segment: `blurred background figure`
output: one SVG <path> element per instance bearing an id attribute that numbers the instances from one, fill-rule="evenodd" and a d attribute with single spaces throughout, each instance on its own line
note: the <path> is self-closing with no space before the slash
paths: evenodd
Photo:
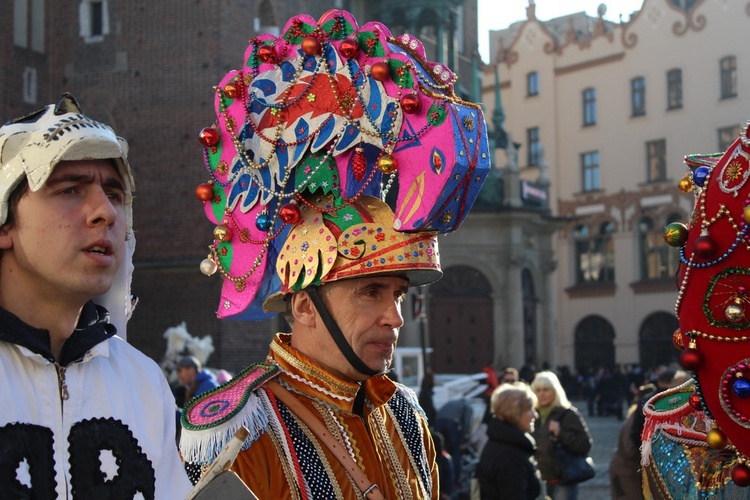
<path id="1" fill-rule="evenodd" d="M 555 440 L 572 453 L 584 455 L 589 453 L 593 442 L 587 426 L 579 412 L 570 402 L 557 376 L 552 371 L 543 371 L 536 374 L 530 386 L 538 400 L 536 407 L 539 417 L 532 434 L 537 444 L 536 456 L 542 477 L 546 484 L 547 494 L 554 500 L 576 500 L 578 496 L 578 484 L 559 484 L 560 470 L 555 458 L 554 445 Z"/>
<path id="2" fill-rule="evenodd" d="M 489 421 L 487 431 L 489 439 L 483 449 L 476 470 L 476 476 L 480 489 L 480 499 L 539 499 L 542 489 L 541 478 L 534 455 L 536 446 L 533 438 L 530 434 L 533 430 L 535 421 L 539 416 L 535 409 L 537 397 L 526 384 L 518 382 L 509 382 L 501 385 L 492 393 L 490 405 L 493 417 Z"/>
<path id="3" fill-rule="evenodd" d="M 445 448 L 452 458 L 454 472 L 453 479 L 455 487 L 460 488 L 462 468 L 462 454 L 467 445 L 473 429 L 473 408 L 470 401 L 464 398 L 448 401 L 438 410 L 433 429 L 443 435 L 445 442 Z"/>
<path id="4" fill-rule="evenodd" d="M 507 367 L 503 369 L 500 378 L 500 384 L 510 383 L 512 384 L 519 381 L 519 373 L 517 369 L 512 367 Z"/>
<path id="5" fill-rule="evenodd" d="M 451 500 L 453 493 L 453 486 L 454 482 L 453 473 L 453 461 L 451 455 L 446 451 L 444 438 L 441 433 L 432 430 L 432 436 L 435 448 L 436 456 L 436 461 L 438 468 L 438 474 L 440 481 L 440 486 L 439 495 L 440 500 Z"/>
<path id="6" fill-rule="evenodd" d="M 181 383 L 186 387 L 185 398 L 185 403 L 194 397 L 218 386 L 219 384 L 214 375 L 208 371 L 203 369 L 202 364 L 195 356 L 183 356 L 178 360 L 176 365 L 177 371 L 177 376 Z"/>

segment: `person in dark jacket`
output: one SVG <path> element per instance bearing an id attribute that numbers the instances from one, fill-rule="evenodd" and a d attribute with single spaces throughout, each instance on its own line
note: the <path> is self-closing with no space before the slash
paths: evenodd
<path id="1" fill-rule="evenodd" d="M 576 500 L 578 496 L 578 484 L 559 484 L 560 471 L 555 459 L 554 444 L 555 439 L 570 452 L 578 454 L 588 454 L 592 445 L 592 439 L 585 421 L 576 408 L 571 405 L 557 376 L 551 371 L 538 372 L 530 386 L 538 400 L 536 407 L 539 416 L 532 434 L 536 441 L 537 447 L 536 456 L 542 477 L 546 483 L 548 495 L 554 500 Z"/>
<path id="2" fill-rule="evenodd" d="M 487 434 L 489 439 L 482 451 L 475 473 L 480 489 L 480 499 L 535 499 L 540 497 L 541 489 L 541 478 L 534 455 L 535 449 L 535 441 L 529 433 L 533 431 L 534 422 L 538 415 L 535 409 L 537 398 L 526 384 L 518 382 L 502 384 L 492 394 L 490 404 L 493 417 L 488 422 Z"/>

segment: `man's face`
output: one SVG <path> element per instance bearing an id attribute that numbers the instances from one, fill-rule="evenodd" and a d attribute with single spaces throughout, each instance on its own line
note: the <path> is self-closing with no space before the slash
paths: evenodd
<path id="1" fill-rule="evenodd" d="M 327 284 L 321 287 L 321 295 L 331 314 L 356 354 L 369 368 L 381 372 L 385 372 L 390 369 L 401 326 L 404 322 L 401 313 L 401 304 L 407 292 L 408 283 L 406 279 L 396 276 L 377 276 L 343 280 Z M 363 380 L 368 378 L 354 369 L 342 354 L 321 322 L 321 329 L 317 332 L 318 348 L 312 357 L 350 380 Z"/>
<path id="2" fill-rule="evenodd" d="M 181 383 L 187 386 L 191 385 L 194 381 L 197 374 L 196 369 L 192 367 L 180 367 L 177 372 L 177 376 Z"/>
<path id="3" fill-rule="evenodd" d="M 3 250 L 2 266 L 7 276 L 13 275 L 14 286 L 22 293 L 41 301 L 47 297 L 58 301 L 62 296 L 77 301 L 86 301 L 108 291 L 123 259 L 126 233 L 125 194 L 122 180 L 112 162 L 107 160 L 62 161 L 54 169 L 43 187 L 35 192 L 29 191 L 19 200 L 13 225 L 0 227 L 0 246 Z"/>

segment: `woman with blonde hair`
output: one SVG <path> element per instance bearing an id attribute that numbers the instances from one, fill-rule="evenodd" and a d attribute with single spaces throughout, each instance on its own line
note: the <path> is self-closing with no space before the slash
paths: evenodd
<path id="1" fill-rule="evenodd" d="M 489 439 L 482 451 L 475 475 L 480 487 L 480 499 L 535 499 L 540 497 L 541 489 L 541 479 L 534 456 L 535 445 L 530 433 L 533 429 L 534 421 L 538 416 L 534 408 L 537 398 L 526 384 L 517 382 L 503 384 L 495 389 L 491 395 L 490 404 L 492 415 L 488 422 L 487 433 Z"/>
<path id="2" fill-rule="evenodd" d="M 537 446 L 536 456 L 542 477 L 547 486 L 547 494 L 554 500 L 577 500 L 578 484 L 561 484 L 560 479 L 560 469 L 555 458 L 554 444 L 558 442 L 571 453 L 582 455 L 588 454 L 592 445 L 592 439 L 584 419 L 568 399 L 557 376 L 551 371 L 538 372 L 531 384 L 531 388 L 537 397 L 536 409 L 539 415 L 533 433 Z"/>

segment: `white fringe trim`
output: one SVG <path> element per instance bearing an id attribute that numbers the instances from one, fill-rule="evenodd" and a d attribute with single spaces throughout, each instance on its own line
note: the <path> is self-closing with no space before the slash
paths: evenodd
<path id="1" fill-rule="evenodd" d="M 641 466 L 647 466 L 650 464 L 651 448 L 651 440 L 642 442 L 641 449 L 641 460 L 640 462 Z"/>
<path id="2" fill-rule="evenodd" d="M 218 425 L 201 430 L 189 430 L 183 427 L 179 446 L 184 462 L 200 465 L 208 465 L 214 460 L 239 429 L 244 426 L 251 432 L 241 449 L 246 449 L 262 435 L 268 428 L 268 416 L 263 410 L 258 396 L 254 391 L 249 397 L 246 403 L 238 413 L 228 421 Z"/>

